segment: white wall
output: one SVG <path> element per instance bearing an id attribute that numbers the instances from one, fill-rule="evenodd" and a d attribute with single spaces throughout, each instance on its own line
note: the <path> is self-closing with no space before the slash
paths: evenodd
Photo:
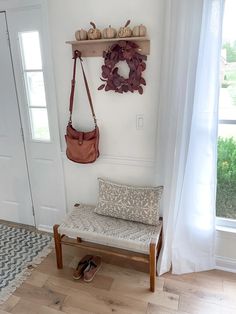
<path id="1" fill-rule="evenodd" d="M 64 42 L 68 40 L 74 40 L 74 31 L 80 28 L 89 29 L 89 21 L 94 21 L 100 29 L 105 28 L 110 24 L 117 28 L 125 23 L 127 19 L 131 19 L 133 25 L 142 23 L 147 26 L 148 34 L 151 39 L 151 53 L 148 57 L 147 66 L 144 76 L 147 82 L 143 95 L 127 93 L 123 95 L 112 92 L 96 91 L 100 84 L 101 66 L 103 62 L 103 58 L 85 58 L 84 64 L 92 94 L 95 110 L 98 120 L 101 136 L 100 146 L 101 156 L 98 161 L 91 165 L 81 165 L 68 161 L 63 152 L 68 207 L 76 201 L 91 203 L 95 203 L 97 198 L 97 183 L 96 178 L 100 176 L 127 183 L 140 184 L 151 184 L 152 182 L 155 153 L 155 140 L 158 103 L 158 90 L 160 74 L 162 23 L 162 0 L 150 0 L 144 3 L 140 0 L 118 1 L 103 0 L 99 1 L 93 0 L 51 0 L 48 1 L 49 9 L 49 20 L 54 64 L 62 150 L 65 151 L 64 135 L 68 117 L 68 105 L 72 67 L 71 52 L 71 47 Z M 75 109 L 74 118 L 75 126 L 78 126 L 78 119 L 81 127 L 88 129 L 93 127 L 83 83 L 79 74 L 79 112 Z M 136 117 L 140 113 L 144 118 L 144 127 L 141 131 L 136 129 Z M 77 96 L 74 102 L 78 109 Z"/>
<path id="2" fill-rule="evenodd" d="M 232 229 L 227 231 L 227 227 L 225 230 L 217 230 L 216 235 L 216 249 L 215 253 L 216 257 L 216 264 L 218 268 L 236 272 L 236 245 L 235 247 L 236 239 L 236 231 Z"/>
<path id="3" fill-rule="evenodd" d="M 61 139 L 61 145 L 65 150 L 64 136 L 68 115 L 68 102 L 70 89 L 71 71 L 72 64 L 70 46 L 66 45 L 65 41 L 73 39 L 74 30 L 83 27 L 88 29 L 90 20 L 94 20 L 101 29 L 109 24 L 117 28 L 129 18 L 132 19 L 133 24 L 143 23 L 147 26 L 149 35 L 151 39 L 151 53 L 148 57 L 147 68 L 145 75 L 147 82 L 144 95 L 126 94 L 122 95 L 110 93 L 99 92 L 95 89 L 100 85 L 99 77 L 102 58 L 89 58 L 84 61 L 90 83 L 101 132 L 101 152 L 102 156 L 95 164 L 89 165 L 74 164 L 66 159 L 62 152 L 65 174 L 68 206 L 77 201 L 95 203 L 97 195 L 97 185 L 96 178 L 101 175 L 125 182 L 140 184 L 150 184 L 153 180 L 155 152 L 155 133 L 158 104 L 158 88 L 161 75 L 160 70 L 162 39 L 162 21 L 164 0 L 149 0 L 144 3 L 140 0 L 131 0 L 127 1 L 121 0 L 117 2 L 109 0 L 68 0 L 48 0 L 49 12 L 50 32 L 53 54 Z M 236 233 L 217 230 L 216 236 L 216 261 L 218 267 L 236 271 L 236 253 L 235 249 Z M 80 99 L 80 109 L 81 125 L 92 125 L 87 107 L 87 100 L 83 94 Z M 37 3 L 37 0 L 0 0 L 0 9 L 5 10 L 12 7 Z M 141 132 L 136 130 L 136 114 L 144 114 L 144 128 Z M 85 115 L 89 116 L 87 121 Z"/>

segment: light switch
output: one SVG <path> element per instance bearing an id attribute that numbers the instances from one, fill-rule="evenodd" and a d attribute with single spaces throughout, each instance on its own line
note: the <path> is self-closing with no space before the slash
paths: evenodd
<path id="1" fill-rule="evenodd" d="M 137 115 L 136 116 L 136 129 L 139 130 L 143 129 L 144 127 L 144 116 L 141 114 Z"/>

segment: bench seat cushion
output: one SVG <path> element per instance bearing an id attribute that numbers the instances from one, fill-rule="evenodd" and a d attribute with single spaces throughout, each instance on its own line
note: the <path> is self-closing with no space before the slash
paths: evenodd
<path id="1" fill-rule="evenodd" d="M 156 226 L 148 225 L 141 223 L 128 221 L 122 219 L 104 216 L 95 213 L 94 210 L 95 206 L 82 204 L 78 207 L 74 207 L 72 211 L 61 224 L 58 230 L 61 235 L 65 235 L 71 238 L 75 238 L 80 237 L 82 240 L 95 243 L 132 251 L 147 254 L 149 254 L 149 246 L 151 238 L 160 236 L 162 223 Z"/>

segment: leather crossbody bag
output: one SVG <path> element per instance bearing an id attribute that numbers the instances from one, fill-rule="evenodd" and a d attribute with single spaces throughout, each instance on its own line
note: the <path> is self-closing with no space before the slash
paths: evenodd
<path id="1" fill-rule="evenodd" d="M 73 57 L 74 61 L 73 72 L 73 77 L 71 82 L 71 86 L 70 101 L 69 110 L 70 114 L 65 137 L 67 146 L 66 153 L 68 159 L 77 163 L 82 163 L 84 164 L 89 163 L 93 163 L 99 156 L 99 130 L 94 110 L 91 96 L 83 65 L 82 63 L 81 52 L 75 49 Z M 72 122 L 72 117 L 74 98 L 75 86 L 76 66 L 76 62 L 79 57 L 85 85 L 89 103 L 95 127 L 92 131 L 86 132 L 78 131 L 73 127 Z"/>

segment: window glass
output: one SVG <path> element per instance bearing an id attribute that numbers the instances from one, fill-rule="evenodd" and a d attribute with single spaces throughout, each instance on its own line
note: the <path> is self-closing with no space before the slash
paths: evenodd
<path id="1" fill-rule="evenodd" d="M 36 107 L 46 107 L 45 89 L 44 82 L 43 73 L 41 72 L 26 72 L 26 78 L 27 86 L 28 98 L 29 106 Z"/>
<path id="2" fill-rule="evenodd" d="M 217 178 L 217 192 L 216 213 L 218 217 L 236 219 L 236 30 L 236 21 L 235 17 L 236 5 L 236 0 L 225 0 L 225 7 L 223 29 L 223 36 L 221 56 L 221 86 L 219 106 L 218 147 Z"/>
<path id="3" fill-rule="evenodd" d="M 33 140 L 48 141 L 50 140 L 50 136 L 48 116 L 47 105 L 46 100 L 45 89 L 44 76 L 42 66 L 41 50 L 40 48 L 39 31 L 32 31 L 30 32 L 23 32 L 19 34 L 24 78 L 25 84 L 26 93 L 28 102 L 28 106 L 30 121 L 31 135 Z"/>
<path id="4" fill-rule="evenodd" d="M 30 108 L 30 112 L 32 128 L 32 138 L 35 140 L 50 140 L 49 127 L 48 120 L 47 109 L 45 108 Z"/>
<path id="5" fill-rule="evenodd" d="M 36 30 L 32 32 L 25 32 L 21 33 L 21 43 L 23 55 L 23 59 L 24 69 L 27 70 L 38 69 L 42 69 L 42 62 L 40 45 L 39 34 Z"/>

